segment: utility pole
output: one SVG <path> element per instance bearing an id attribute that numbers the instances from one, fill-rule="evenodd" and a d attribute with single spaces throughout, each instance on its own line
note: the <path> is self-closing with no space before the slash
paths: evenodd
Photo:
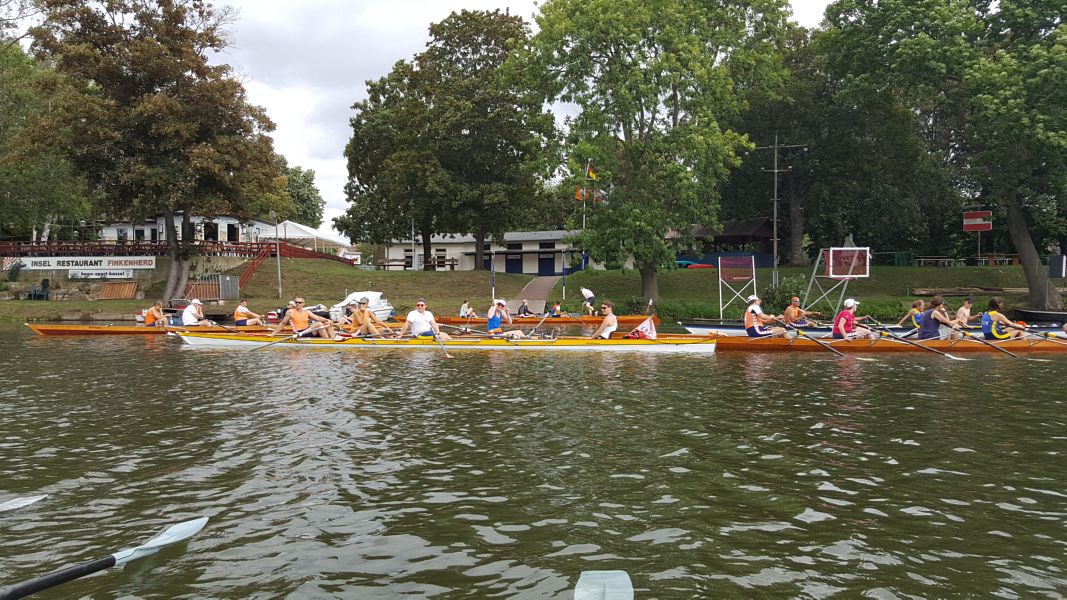
<path id="1" fill-rule="evenodd" d="M 278 214 L 272 209 L 269 214 L 270 218 L 274 221 L 276 232 L 275 238 L 276 254 L 277 275 L 278 291 L 278 299 L 282 298 L 281 260 L 280 247 L 280 240 L 278 226 Z"/>
<path id="2" fill-rule="evenodd" d="M 791 145 L 783 145 L 778 143 L 778 135 L 776 132 L 773 146 L 764 146 L 756 147 L 755 150 L 773 149 L 774 153 L 773 164 L 773 169 L 761 169 L 765 172 L 772 172 L 774 177 L 773 194 L 772 225 L 772 288 L 778 289 L 780 283 L 778 267 L 779 263 L 778 252 L 778 173 L 790 173 L 793 167 L 779 168 L 779 150 L 797 148 L 802 152 L 807 151 L 807 145 L 803 144 Z M 794 154 L 787 158 L 793 158 L 797 155 Z"/>

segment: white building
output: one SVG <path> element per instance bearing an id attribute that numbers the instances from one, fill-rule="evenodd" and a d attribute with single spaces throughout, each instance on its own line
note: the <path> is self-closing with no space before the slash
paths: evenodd
<path id="1" fill-rule="evenodd" d="M 562 275 L 565 256 L 568 261 L 568 273 L 581 264 L 582 254 L 562 238 L 578 232 L 562 230 L 548 231 L 509 232 L 504 235 L 504 244 L 487 241 L 484 245 L 484 268 L 505 272 L 544 275 Z M 473 235 L 449 236 L 436 235 L 431 238 L 431 254 L 437 270 L 475 270 L 475 241 Z M 378 264 L 384 268 L 412 268 L 412 252 L 415 256 L 415 269 L 421 270 L 423 264 L 422 243 L 418 240 L 413 244 L 411 239 L 394 241 L 386 246 L 386 256 Z"/>
<path id="2" fill-rule="evenodd" d="M 190 221 L 194 224 L 196 240 L 208 241 L 255 242 L 262 240 L 271 242 L 274 238 L 275 224 L 256 220 L 242 221 L 232 216 L 217 216 L 211 217 L 191 216 Z M 100 234 L 100 240 L 113 242 L 158 241 L 166 240 L 165 220 L 163 215 L 137 223 L 127 222 L 112 223 L 102 226 Z M 174 224 L 180 240 L 182 215 L 174 216 Z"/>

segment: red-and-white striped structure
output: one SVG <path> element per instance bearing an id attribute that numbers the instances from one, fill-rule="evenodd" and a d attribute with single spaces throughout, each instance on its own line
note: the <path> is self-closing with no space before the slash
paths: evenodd
<path id="1" fill-rule="evenodd" d="M 965 211 L 963 214 L 963 231 L 989 231 L 993 228 L 991 219 L 992 215 L 992 211 Z"/>

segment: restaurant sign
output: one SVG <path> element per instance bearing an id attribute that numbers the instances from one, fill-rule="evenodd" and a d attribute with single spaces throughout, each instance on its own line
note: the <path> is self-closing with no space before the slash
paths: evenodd
<path id="1" fill-rule="evenodd" d="M 133 270 L 129 269 L 121 269 L 117 270 L 70 270 L 67 276 L 71 279 L 129 279 L 133 277 Z"/>
<path id="2" fill-rule="evenodd" d="M 76 269 L 81 270 L 156 269 L 156 256 L 90 256 L 88 257 L 35 257 L 3 258 L 3 266 L 5 270 L 17 269 L 28 270 L 47 270 Z"/>

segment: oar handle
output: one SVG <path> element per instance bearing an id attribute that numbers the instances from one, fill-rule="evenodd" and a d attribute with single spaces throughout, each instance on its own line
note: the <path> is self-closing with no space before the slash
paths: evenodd
<path id="1" fill-rule="evenodd" d="M 66 568 L 7 587 L 0 588 L 0 600 L 12 600 L 26 596 L 96 572 L 107 569 L 115 565 L 116 560 L 113 554 L 109 556 Z"/>

